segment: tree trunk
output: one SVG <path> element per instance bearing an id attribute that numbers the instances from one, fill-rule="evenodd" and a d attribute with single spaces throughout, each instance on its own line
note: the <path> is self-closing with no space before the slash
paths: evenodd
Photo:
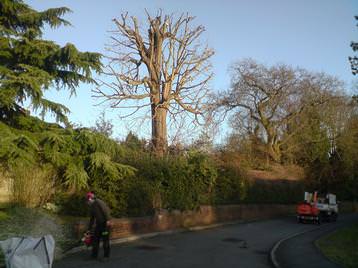
<path id="1" fill-rule="evenodd" d="M 266 128 L 267 132 L 267 152 L 271 159 L 277 163 L 280 163 L 281 161 L 281 153 L 280 148 L 278 144 L 273 131 L 272 128 Z"/>
<path id="2" fill-rule="evenodd" d="M 152 127 L 152 140 L 154 151 L 157 156 L 163 156 L 167 149 L 167 124 L 166 126 L 167 110 L 163 103 L 163 88 L 161 88 L 161 77 L 162 55 L 162 49 L 163 37 L 160 28 L 160 22 L 157 18 L 152 24 L 150 32 L 151 46 L 152 51 L 151 56 L 151 63 L 150 69 L 152 85 L 151 92 L 151 105 Z"/>
<path id="3" fill-rule="evenodd" d="M 167 127 L 166 122 L 167 114 L 167 110 L 164 108 L 159 107 L 152 104 L 152 141 L 154 149 L 155 154 L 158 156 L 163 156 L 164 154 L 167 150 Z"/>
<path id="4" fill-rule="evenodd" d="M 277 163 L 280 163 L 281 161 L 281 153 L 279 148 L 277 148 L 279 147 L 274 145 L 276 144 L 272 144 L 268 143 L 267 146 L 267 150 L 268 154 L 273 161 Z"/>

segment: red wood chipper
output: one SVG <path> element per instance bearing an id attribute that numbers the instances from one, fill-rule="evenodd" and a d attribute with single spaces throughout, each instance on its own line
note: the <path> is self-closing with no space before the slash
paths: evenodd
<path id="1" fill-rule="evenodd" d="M 297 220 L 299 223 L 306 222 L 311 222 L 319 224 L 323 221 L 336 221 L 338 216 L 338 206 L 336 200 L 336 195 L 329 193 L 323 196 L 318 196 L 318 192 L 316 191 L 313 193 L 305 192 L 304 197 L 304 201 L 298 204 L 296 209 L 297 215 Z"/>

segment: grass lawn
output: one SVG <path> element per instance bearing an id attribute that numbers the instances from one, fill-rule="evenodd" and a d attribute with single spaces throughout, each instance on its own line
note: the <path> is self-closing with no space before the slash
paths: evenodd
<path id="1" fill-rule="evenodd" d="M 358 267 L 358 222 L 350 227 L 345 228 L 337 231 L 322 238 L 317 241 L 317 245 L 323 254 L 328 258 L 334 262 L 338 263 L 344 267 L 349 268 Z"/>

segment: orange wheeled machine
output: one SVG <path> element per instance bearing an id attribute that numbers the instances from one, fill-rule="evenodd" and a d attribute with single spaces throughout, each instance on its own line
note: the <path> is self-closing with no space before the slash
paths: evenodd
<path id="1" fill-rule="evenodd" d="M 297 215 L 297 221 L 301 223 L 304 222 L 311 222 L 319 224 L 323 221 L 336 221 L 338 216 L 338 206 L 336 200 L 336 195 L 329 193 L 323 196 L 318 196 L 318 192 L 316 191 L 313 193 L 305 192 L 304 197 L 304 201 L 298 204 L 296 209 Z"/>

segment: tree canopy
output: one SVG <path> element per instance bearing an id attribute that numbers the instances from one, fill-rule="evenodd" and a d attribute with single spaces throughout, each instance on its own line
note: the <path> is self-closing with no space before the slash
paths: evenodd
<path id="1" fill-rule="evenodd" d="M 333 77 L 322 73 L 314 73 L 301 69 L 295 69 L 289 66 L 280 64 L 271 67 L 267 67 L 250 59 L 240 61 L 233 65 L 232 70 L 232 82 L 231 89 L 219 96 L 217 106 L 226 112 L 235 111 L 234 124 L 247 135 L 251 135 L 262 141 L 264 145 L 264 151 L 269 155 L 271 159 L 277 162 L 281 162 L 283 150 L 291 150 L 290 145 L 294 136 L 302 135 L 304 126 L 306 126 L 307 121 L 303 115 L 311 110 L 316 106 L 321 106 L 335 98 L 332 94 L 342 88 L 341 82 Z"/>

